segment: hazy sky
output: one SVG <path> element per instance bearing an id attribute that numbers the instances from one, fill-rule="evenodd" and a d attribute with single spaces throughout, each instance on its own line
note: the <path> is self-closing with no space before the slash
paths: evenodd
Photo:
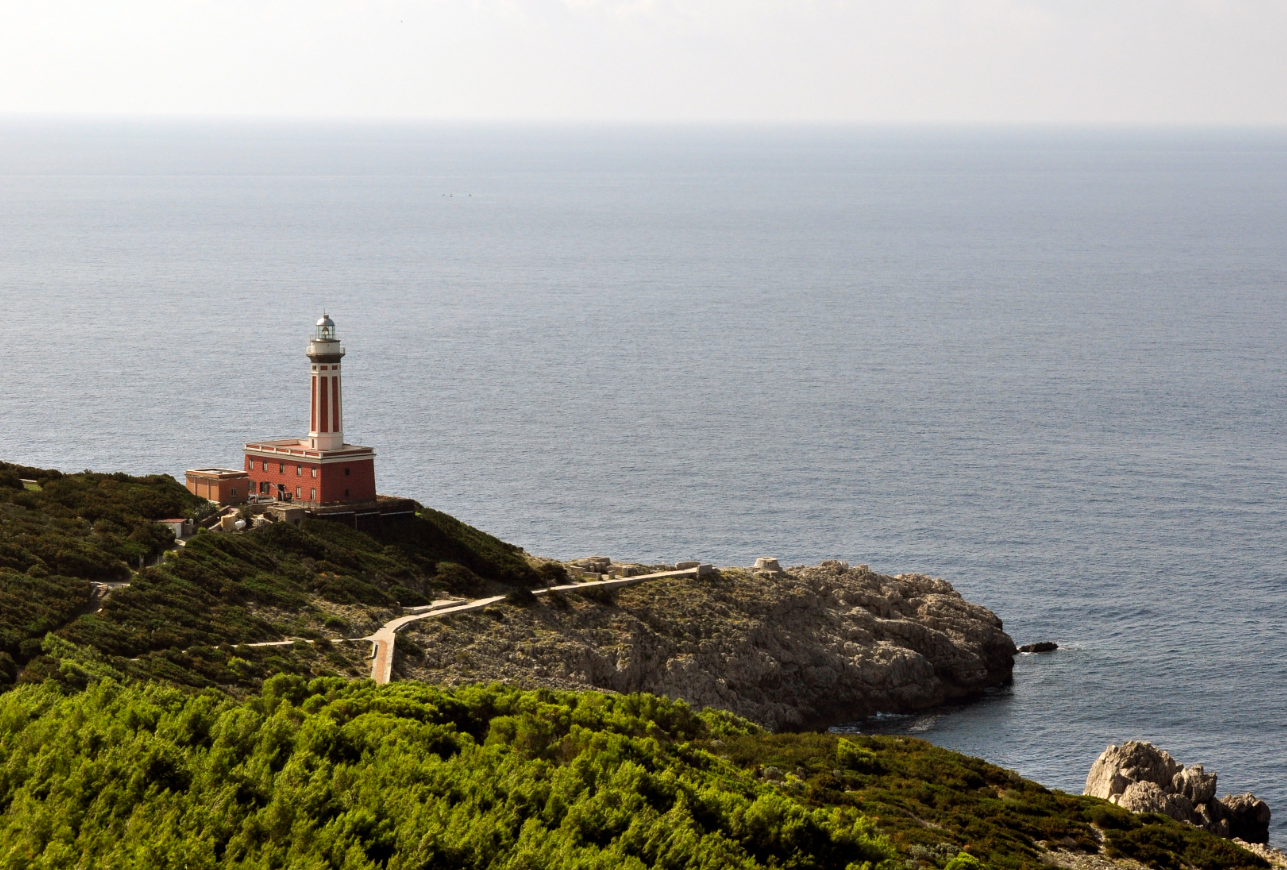
<path id="1" fill-rule="evenodd" d="M 0 0 L 0 112 L 211 114 L 466 119 L 743 120 L 931 121 L 1287 124 L 1287 2 L 1280 0 L 831 0 L 345 0 Z"/>

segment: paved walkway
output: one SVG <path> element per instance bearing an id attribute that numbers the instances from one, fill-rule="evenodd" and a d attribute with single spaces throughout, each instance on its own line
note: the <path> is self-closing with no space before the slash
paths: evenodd
<path id="1" fill-rule="evenodd" d="M 362 639 L 373 643 L 372 679 L 378 684 L 385 684 L 391 680 L 396 633 L 411 622 L 482 609 L 492 604 L 505 600 L 506 596 L 495 596 L 467 601 L 446 599 L 436 601 L 426 607 L 416 608 L 419 612 L 402 616 L 386 623 L 372 635 Z M 694 577 L 714 571 L 711 565 L 702 565 L 697 567 L 636 576 L 569 584 L 532 590 L 533 595 L 540 596 L 553 592 L 580 591 L 593 588 L 602 589 L 613 589 L 658 579 L 689 576 Z"/>

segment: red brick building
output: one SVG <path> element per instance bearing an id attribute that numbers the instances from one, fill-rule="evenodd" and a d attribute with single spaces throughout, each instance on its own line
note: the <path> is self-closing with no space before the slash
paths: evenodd
<path id="1" fill-rule="evenodd" d="M 246 471 L 218 468 L 205 468 L 186 470 L 186 483 L 189 490 L 199 496 L 222 505 L 239 504 L 245 503 L 250 492 L 250 480 Z"/>
<path id="2" fill-rule="evenodd" d="M 320 506 L 376 500 L 373 448 L 343 443 L 341 360 L 346 351 L 337 339 L 334 322 L 325 314 L 317 323 L 315 334 L 309 344 L 311 408 L 309 436 L 304 439 L 278 439 L 252 442 L 245 444 L 245 468 L 255 496 L 293 502 L 306 506 Z"/>

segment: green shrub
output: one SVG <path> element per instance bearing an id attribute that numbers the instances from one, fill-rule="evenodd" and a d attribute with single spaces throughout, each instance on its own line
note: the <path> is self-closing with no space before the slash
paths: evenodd
<path id="1" fill-rule="evenodd" d="M 533 592 L 526 588 L 512 590 L 506 597 L 506 601 L 511 604 L 521 607 L 529 607 L 537 603 L 537 599 Z"/>
<path id="2" fill-rule="evenodd" d="M 837 741 L 836 750 L 837 763 L 840 768 L 867 773 L 872 773 L 878 771 L 878 764 L 875 753 L 848 740 L 842 738 Z"/>
<path id="3" fill-rule="evenodd" d="M 404 655 L 419 658 L 424 656 L 424 650 L 409 637 L 407 635 L 398 633 L 394 635 L 395 641 L 395 649 L 398 656 Z"/>
<path id="4" fill-rule="evenodd" d="M 1132 829 L 1140 827 L 1141 823 L 1133 812 L 1106 803 L 1089 807 L 1084 816 L 1095 825 L 1104 830 Z"/>
<path id="5" fill-rule="evenodd" d="M 395 600 L 397 604 L 403 607 L 412 607 L 426 605 L 431 603 L 429 598 L 419 592 L 401 585 L 396 584 L 389 588 L 389 593 Z"/>
<path id="6" fill-rule="evenodd" d="M 485 581 L 468 568 L 464 566 L 449 562 L 443 562 L 437 564 L 437 574 L 434 578 L 434 583 L 450 591 L 460 594 L 481 594 L 485 589 Z"/>
<path id="7" fill-rule="evenodd" d="M 542 585 L 548 587 L 566 584 L 570 582 L 568 571 L 562 563 L 554 562 L 544 562 L 536 570 Z"/>
<path id="8" fill-rule="evenodd" d="M 960 852 L 944 866 L 944 870 L 979 870 L 982 866 L 978 859 L 968 853 Z"/>
<path id="9" fill-rule="evenodd" d="M 350 622 L 341 617 L 333 614 L 329 614 L 323 618 L 323 625 L 327 628 L 340 633 L 344 633 L 351 630 Z"/>

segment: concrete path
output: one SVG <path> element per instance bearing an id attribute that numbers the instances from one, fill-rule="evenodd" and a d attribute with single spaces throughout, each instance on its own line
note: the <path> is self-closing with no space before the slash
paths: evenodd
<path id="1" fill-rule="evenodd" d="M 392 669 L 396 633 L 410 623 L 419 620 L 478 610 L 504 600 L 508 596 L 494 596 L 487 598 L 465 601 L 444 599 L 422 608 L 414 608 L 420 612 L 408 614 L 388 622 L 370 636 L 362 639 L 372 641 L 372 678 L 378 685 L 390 682 Z M 533 595 L 540 596 L 555 592 L 570 591 L 577 592 L 592 588 L 610 590 L 658 579 L 689 576 L 694 577 L 713 572 L 713 566 L 702 565 L 697 567 L 623 578 L 568 584 L 532 590 Z"/>
<path id="2" fill-rule="evenodd" d="M 491 604 L 503 600 L 505 596 L 495 596 L 489 598 L 466 601 L 458 599 L 444 599 L 433 602 L 428 609 L 415 608 L 421 612 L 408 614 L 387 622 L 373 634 L 362 639 L 372 641 L 372 679 L 381 685 L 390 681 L 393 661 L 393 653 L 396 633 L 406 625 L 417 620 L 449 614 L 481 609 Z"/>

